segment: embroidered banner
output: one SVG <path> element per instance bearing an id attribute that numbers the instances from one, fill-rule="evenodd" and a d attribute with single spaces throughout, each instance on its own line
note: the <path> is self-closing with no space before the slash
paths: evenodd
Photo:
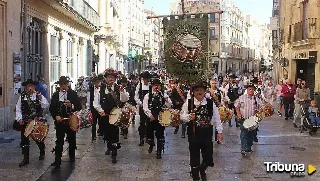
<path id="1" fill-rule="evenodd" d="M 164 49 L 165 61 L 167 72 L 176 77 L 188 81 L 206 80 L 208 71 L 208 46 L 209 42 L 208 35 L 208 15 L 193 17 L 188 16 L 181 19 L 177 19 L 173 16 L 169 17 L 171 19 L 163 18 L 164 40 Z"/>

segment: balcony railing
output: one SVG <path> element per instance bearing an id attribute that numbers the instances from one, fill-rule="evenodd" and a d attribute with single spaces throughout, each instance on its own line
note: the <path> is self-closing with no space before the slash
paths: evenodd
<path id="1" fill-rule="evenodd" d="M 83 20 L 95 27 L 97 27 L 99 24 L 99 16 L 97 12 L 84 0 L 56 0 L 59 2 L 67 8 L 73 12 L 71 13 L 76 13 L 75 15 L 80 17 Z"/>
<path id="2" fill-rule="evenodd" d="M 309 18 L 307 19 L 302 21 L 294 24 L 293 27 L 293 42 L 301 41 L 302 40 L 319 38 L 318 34 L 317 36 L 318 27 L 317 22 L 317 18 Z"/>

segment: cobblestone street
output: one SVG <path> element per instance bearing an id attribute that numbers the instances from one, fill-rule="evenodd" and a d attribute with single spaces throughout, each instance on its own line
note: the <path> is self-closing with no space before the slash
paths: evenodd
<path id="1" fill-rule="evenodd" d="M 122 140 L 122 147 L 119 152 L 118 160 L 118 164 L 112 164 L 109 156 L 103 155 L 107 147 L 100 136 L 96 142 L 91 143 L 91 128 L 81 130 L 78 134 L 76 160 L 75 164 L 69 164 L 67 151 L 64 152 L 62 167 L 59 171 L 50 166 L 54 159 L 54 155 L 50 152 L 54 145 L 55 138 L 53 125 L 49 125 L 51 129 L 46 140 L 46 156 L 45 161 L 38 161 L 39 150 L 33 141 L 32 141 L 30 164 L 22 168 L 18 168 L 18 164 L 22 159 L 21 150 L 18 145 L 20 141 L 18 132 L 9 131 L 0 133 L 1 146 L 0 151 L 1 158 L 0 165 L 0 176 L 2 181 L 25 180 L 66 180 L 75 181 L 98 180 L 106 180 L 110 181 L 115 180 L 150 180 L 154 181 L 159 180 L 192 180 L 189 176 L 188 147 L 187 139 L 180 138 L 180 134 L 174 135 L 173 128 L 166 129 L 166 140 L 165 151 L 161 160 L 157 160 L 155 152 L 151 154 L 147 153 L 148 146 L 138 147 L 139 141 L 137 129 L 138 125 L 132 126 L 129 130 L 129 138 L 126 140 Z M 224 142 L 220 145 L 214 144 L 214 157 L 215 167 L 207 169 L 208 180 L 241 180 L 245 181 L 266 180 L 320 180 L 317 172 L 311 176 L 291 179 L 289 174 L 270 173 L 266 173 L 266 167 L 263 162 L 266 161 L 277 161 L 285 163 L 296 163 L 313 164 L 316 168 L 320 168 L 319 136 L 310 137 L 308 133 L 299 133 L 297 129 L 293 128 L 292 123 L 276 116 L 271 117 L 273 118 L 263 121 L 260 127 L 259 138 L 259 143 L 255 143 L 254 147 L 254 153 L 244 158 L 240 153 L 239 131 L 236 127 L 229 128 L 226 123 L 224 127 Z"/>

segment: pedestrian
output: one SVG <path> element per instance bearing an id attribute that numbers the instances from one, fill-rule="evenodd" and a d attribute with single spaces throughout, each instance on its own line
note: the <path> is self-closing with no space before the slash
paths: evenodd
<path id="1" fill-rule="evenodd" d="M 46 99 L 47 97 L 47 85 L 44 81 L 44 76 L 41 74 L 40 73 L 37 77 L 38 79 L 38 83 L 35 88 L 36 91 L 41 93 Z"/>
<path id="2" fill-rule="evenodd" d="M 282 88 L 283 82 L 283 81 L 284 80 L 280 79 L 278 84 L 277 84 L 275 88 L 274 93 L 275 94 L 277 98 L 278 108 L 278 114 L 281 118 L 282 114 L 283 98 Z"/>
<path id="3" fill-rule="evenodd" d="M 302 116 L 301 115 L 301 108 L 305 108 L 304 109 L 308 106 L 309 101 L 311 100 L 310 95 L 310 89 L 306 86 L 306 82 L 302 80 L 299 86 L 296 91 L 295 98 L 295 105 L 294 114 L 293 125 L 296 129 L 298 127 L 296 123 L 300 117 L 300 131 L 306 130 L 305 129 L 303 125 L 303 121 L 304 117 Z"/>
<path id="4" fill-rule="evenodd" d="M 78 81 L 75 87 L 75 91 L 76 91 L 78 96 L 80 100 L 82 110 L 83 109 L 87 108 L 86 107 L 87 97 L 88 90 L 84 83 L 84 77 L 82 76 L 80 77 L 79 77 Z"/>
<path id="5" fill-rule="evenodd" d="M 28 79 L 28 80 L 22 83 L 22 84 L 25 88 L 18 100 L 15 107 L 16 111 L 15 119 L 19 125 L 21 129 L 21 140 L 20 147 L 22 148 L 22 152 L 24 156 L 23 160 L 19 165 L 19 167 L 25 166 L 25 165 L 29 164 L 29 151 L 30 143 L 29 138 L 25 136 L 25 130 L 27 126 L 29 121 L 37 119 L 43 121 L 47 121 L 41 117 L 43 117 L 43 109 L 48 108 L 49 104 L 47 100 L 42 94 L 36 93 L 35 88 L 35 87 L 38 83 L 30 79 Z M 42 141 L 36 141 L 36 143 L 40 149 L 40 153 L 39 160 L 43 160 L 45 156 L 45 143 Z"/>
<path id="6" fill-rule="evenodd" d="M 154 145 L 155 147 L 154 139 L 154 135 L 156 135 L 157 141 L 157 148 L 156 157 L 157 159 L 161 159 L 161 154 L 164 148 L 165 139 L 164 134 L 165 127 L 160 124 L 158 117 L 161 111 L 163 111 L 164 106 L 168 107 L 166 108 L 171 108 L 172 104 L 172 103 L 168 95 L 161 90 L 161 86 L 162 82 L 159 78 L 154 78 L 151 83 L 151 88 L 148 93 L 144 96 L 143 103 L 143 109 L 144 113 L 148 116 L 147 129 L 147 134 L 146 136 L 149 147 L 148 151 L 150 154 L 153 150 Z"/>
<path id="7" fill-rule="evenodd" d="M 217 108 L 212 100 L 205 98 L 205 95 L 207 87 L 205 82 L 198 82 L 192 86 L 193 96 L 185 102 L 182 108 L 181 114 L 181 118 L 185 123 L 186 121 L 188 126 L 187 128 L 189 147 L 190 157 L 191 175 L 194 180 L 200 180 L 200 176 L 202 180 L 207 180 L 206 173 L 206 168 L 214 166 L 213 159 L 213 143 L 212 139 L 213 133 L 213 124 L 217 127 L 218 134 L 217 136 L 219 141 L 222 141 L 223 138 L 222 133 L 223 128 Z M 200 163 L 200 151 L 203 159 L 201 164 Z"/>
<path id="8" fill-rule="evenodd" d="M 296 92 L 296 88 L 294 84 L 293 85 L 290 79 L 288 79 L 285 84 L 282 85 L 283 100 L 285 112 L 285 120 L 292 119 L 293 119 L 294 103 L 294 97 Z"/>
<path id="9" fill-rule="evenodd" d="M 96 77 L 93 77 L 91 80 L 91 82 L 89 88 L 89 103 L 90 109 L 92 116 L 92 141 L 95 141 L 96 139 L 96 132 L 97 134 L 96 128 L 97 122 L 99 126 L 98 135 L 101 136 L 103 135 L 103 129 L 101 121 L 101 118 L 99 114 L 95 108 L 93 106 L 94 96 L 94 92 L 99 90 L 100 89 L 102 80 L 104 79 L 102 75 L 100 77 L 100 75 Z"/>
<path id="10" fill-rule="evenodd" d="M 52 95 L 51 102 L 49 110 L 54 121 L 55 126 L 56 130 L 56 135 L 55 156 L 55 161 L 50 166 L 55 166 L 56 170 L 60 168 L 64 142 L 65 142 L 64 138 L 66 134 L 68 139 L 69 145 L 69 154 L 70 162 L 75 162 L 76 138 L 76 131 L 72 130 L 69 124 L 70 117 L 74 112 L 81 110 L 81 104 L 76 92 L 70 89 L 68 85 L 69 81 L 67 77 L 61 76 L 55 84 L 59 84 L 59 90 Z M 68 117 L 69 119 L 64 119 Z"/>

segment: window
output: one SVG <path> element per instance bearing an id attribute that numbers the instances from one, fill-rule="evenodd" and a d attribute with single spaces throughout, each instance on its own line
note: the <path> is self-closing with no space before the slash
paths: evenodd
<path id="1" fill-rule="evenodd" d="M 215 28 L 210 28 L 210 40 L 216 40 L 217 38 L 215 32 Z"/>
<path id="2" fill-rule="evenodd" d="M 69 73 L 71 78 L 75 77 L 74 76 L 73 69 L 73 44 L 71 36 L 67 41 L 67 55 L 66 59 L 67 67 L 67 73 Z"/>
<path id="3" fill-rule="evenodd" d="M 51 35 L 50 40 L 50 78 L 50 82 L 54 82 L 58 80 L 61 74 L 60 69 L 61 71 L 61 50 L 60 52 L 61 43 L 59 35 L 57 35 L 58 33 L 55 35 Z"/>
<path id="4" fill-rule="evenodd" d="M 216 21 L 215 13 L 211 13 L 213 14 L 210 14 L 210 23 L 215 23 Z"/>

